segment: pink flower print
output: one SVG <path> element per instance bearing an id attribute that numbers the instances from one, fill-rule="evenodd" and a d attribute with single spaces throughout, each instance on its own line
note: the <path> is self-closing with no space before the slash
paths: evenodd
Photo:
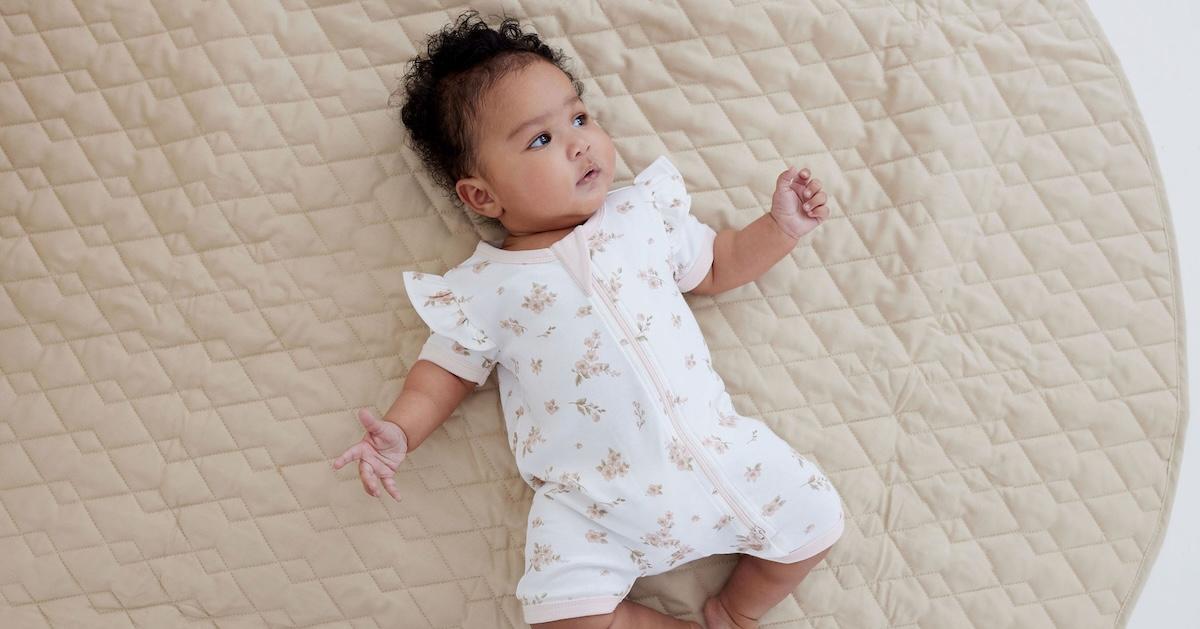
<path id="1" fill-rule="evenodd" d="M 541 313 L 548 306 L 553 305 L 557 294 L 547 290 L 547 285 L 532 282 L 532 291 L 524 297 L 524 301 L 522 307 L 529 309 L 535 313 Z"/>
<path id="2" fill-rule="evenodd" d="M 536 528 L 541 526 L 545 523 L 539 515 L 531 520 L 530 524 L 531 528 Z"/>
<path id="3" fill-rule="evenodd" d="M 595 330 L 584 342 L 587 348 L 582 359 L 577 361 L 572 371 L 576 374 L 576 385 L 580 384 L 583 379 L 591 377 L 600 373 L 606 373 L 613 376 L 620 376 L 621 372 L 611 368 L 608 363 L 599 362 L 600 330 Z"/>
<path id="4" fill-rule="evenodd" d="M 811 531 L 815 528 L 815 524 L 810 523 L 805 527 L 804 532 L 806 534 L 811 533 Z"/>
<path id="5" fill-rule="evenodd" d="M 555 399 L 551 399 L 544 403 L 546 410 L 548 414 L 553 414 L 557 412 L 559 408 Z"/>
<path id="6" fill-rule="evenodd" d="M 750 550 L 761 551 L 764 547 L 764 543 L 752 537 L 738 533 L 737 537 L 738 543 L 735 552 L 744 553 Z"/>
<path id="7" fill-rule="evenodd" d="M 632 402 L 634 409 L 634 413 L 636 417 L 636 424 L 639 429 L 641 429 L 645 422 L 645 411 L 637 400 L 635 400 Z"/>
<path id="8" fill-rule="evenodd" d="M 745 478 L 748 482 L 752 482 L 757 480 L 760 475 L 762 466 L 761 461 L 752 467 L 747 466 L 745 474 Z"/>
<path id="9" fill-rule="evenodd" d="M 655 496 L 662 495 L 662 484 L 650 484 L 646 492 L 646 496 Z"/>
<path id="10" fill-rule="evenodd" d="M 672 222 L 663 217 L 662 216 L 661 221 L 664 227 L 665 232 L 670 235 L 674 230 L 674 226 Z"/>
<path id="11" fill-rule="evenodd" d="M 747 441 L 747 443 L 751 443 L 757 439 L 758 430 L 754 429 L 753 431 L 752 429 L 752 434 L 751 438 Z"/>
<path id="12" fill-rule="evenodd" d="M 546 331 L 538 335 L 538 338 L 545 338 L 549 337 L 552 332 L 557 326 L 551 325 L 546 329 Z"/>
<path id="13" fill-rule="evenodd" d="M 516 452 L 516 446 L 518 438 L 518 434 L 515 432 L 513 432 L 510 446 L 510 450 L 515 456 Z"/>
<path id="14" fill-rule="evenodd" d="M 416 280 L 421 280 L 423 279 L 425 275 L 423 272 L 415 271 L 413 273 L 413 278 Z"/>
<path id="15" fill-rule="evenodd" d="M 471 266 L 472 270 L 476 273 L 480 273 L 489 266 L 491 262 L 487 260 L 482 261 L 478 262 Z"/>
<path id="16" fill-rule="evenodd" d="M 543 544 L 534 542 L 534 551 L 529 568 L 535 571 L 539 571 L 548 564 L 555 562 L 562 561 L 559 555 L 553 552 L 553 547 L 549 544 Z"/>
<path id="17" fill-rule="evenodd" d="M 597 520 L 608 513 L 606 509 L 595 503 L 592 503 L 587 510 L 589 518 L 593 520 Z"/>
<path id="18" fill-rule="evenodd" d="M 801 468 L 805 467 L 806 459 L 800 455 L 800 453 L 793 448 L 791 448 L 791 453 L 793 457 L 799 464 Z"/>
<path id="19" fill-rule="evenodd" d="M 661 287 L 663 283 L 662 279 L 659 277 L 657 269 L 650 267 L 650 268 L 640 271 L 638 275 L 639 278 L 647 282 L 647 283 L 651 289 L 656 289 Z"/>
<path id="20" fill-rule="evenodd" d="M 682 319 L 679 314 L 673 312 L 671 316 L 672 322 L 673 327 L 677 328 L 681 328 Z"/>
<path id="21" fill-rule="evenodd" d="M 685 269 L 682 263 L 676 263 L 672 265 L 672 273 L 673 279 L 677 282 L 682 278 L 685 271 Z M 668 260 L 668 264 L 670 264 Z"/>
<path id="22" fill-rule="evenodd" d="M 502 328 L 512 330 L 515 335 L 520 336 L 525 332 L 526 328 L 516 319 L 509 318 L 501 321 L 499 325 Z"/>
<path id="23" fill-rule="evenodd" d="M 668 564 L 668 566 L 674 566 L 676 563 L 683 562 L 685 557 L 695 549 L 682 543 L 677 545 L 677 546 L 671 557 L 671 560 Z"/>
<path id="24" fill-rule="evenodd" d="M 621 453 L 609 447 L 608 450 L 608 457 L 594 468 L 601 472 L 602 476 L 607 480 L 611 480 L 617 476 L 624 476 L 628 473 L 629 467 L 628 463 L 624 461 Z"/>
<path id="25" fill-rule="evenodd" d="M 542 367 L 542 359 L 538 358 L 539 359 L 530 359 L 530 367 L 534 374 L 540 374 Z"/>
<path id="26" fill-rule="evenodd" d="M 685 358 L 685 364 L 686 368 L 690 370 L 695 367 L 696 363 L 694 354 L 688 354 Z"/>
<path id="27" fill-rule="evenodd" d="M 700 520 L 700 516 L 698 515 L 693 515 L 691 519 L 692 522 L 696 522 Z"/>
<path id="28" fill-rule="evenodd" d="M 650 327 L 653 315 L 646 315 L 643 313 L 638 313 L 636 319 L 637 319 L 636 323 L 638 328 L 638 333 L 635 337 L 635 339 L 645 342 L 649 342 L 645 334 L 645 333 Z"/>
<path id="29" fill-rule="evenodd" d="M 610 279 L 606 280 L 600 280 L 599 282 L 603 288 L 607 290 L 614 302 L 619 300 L 619 293 L 622 285 L 621 280 L 622 267 L 618 267 L 611 275 Z"/>
<path id="30" fill-rule="evenodd" d="M 702 444 L 709 447 L 719 454 L 723 454 L 728 450 L 730 445 L 729 442 L 725 441 L 714 435 L 709 435 L 703 440 Z"/>
<path id="31" fill-rule="evenodd" d="M 814 490 L 828 490 L 832 491 L 832 486 L 826 477 L 814 474 L 806 483 Z"/>
<path id="32" fill-rule="evenodd" d="M 456 341 L 453 341 L 451 348 L 453 352 L 466 356 L 471 356 L 470 352 L 463 346 Z"/>
<path id="33" fill-rule="evenodd" d="M 718 416 L 717 423 L 730 429 L 738 424 L 738 415 L 733 415 L 727 414 L 711 402 L 709 402 L 709 406 L 712 406 L 715 410 Z"/>
<path id="34" fill-rule="evenodd" d="M 762 514 L 764 517 L 773 515 L 781 506 L 787 502 L 786 500 L 782 500 L 780 496 L 776 495 L 769 503 L 763 506 L 762 510 Z"/>
<path id="35" fill-rule="evenodd" d="M 686 453 L 686 448 L 673 436 L 669 448 L 669 457 L 679 470 L 692 470 L 692 457 Z"/>
<path id="36" fill-rule="evenodd" d="M 441 306 L 456 304 L 457 301 L 453 292 L 449 289 L 443 289 L 428 296 L 424 304 L 426 306 L 443 305 Z"/>
<path id="37" fill-rule="evenodd" d="M 546 443 L 546 441 L 541 435 L 539 427 L 535 425 L 531 428 L 528 436 L 522 444 L 522 456 L 532 453 L 533 445 L 538 442 Z"/>
<path id="38" fill-rule="evenodd" d="M 503 294 L 504 290 L 504 286 L 498 286 L 496 290 L 496 294 L 498 295 Z"/>
<path id="39" fill-rule="evenodd" d="M 621 237 L 621 234 L 617 234 L 603 230 L 599 230 L 594 234 L 588 237 L 588 243 L 589 257 L 594 257 L 594 252 L 605 252 L 605 244 L 615 238 Z"/>
<path id="40" fill-rule="evenodd" d="M 581 489 L 580 480 L 580 474 L 577 472 L 563 472 L 560 475 L 555 487 L 545 492 L 549 495 L 559 493 L 567 493 L 571 491 Z M 552 465 L 547 470 L 545 475 L 549 478 Z"/>
<path id="41" fill-rule="evenodd" d="M 711 527 L 715 530 L 719 530 L 728 524 L 733 519 L 731 515 L 726 514 L 721 516 L 716 523 Z"/>
<path id="42" fill-rule="evenodd" d="M 660 547 L 678 544 L 679 542 L 671 536 L 670 529 L 674 526 L 673 519 L 673 515 L 671 511 L 667 511 L 664 516 L 657 519 L 660 526 L 660 530 L 650 533 L 644 534 L 641 538 L 643 542 L 651 546 Z"/>
<path id="43" fill-rule="evenodd" d="M 576 317 L 580 318 L 591 315 L 593 307 L 591 304 L 579 307 L 576 313 Z"/>
<path id="44" fill-rule="evenodd" d="M 577 441 L 575 445 L 576 449 L 581 449 L 582 447 L 582 443 Z"/>
<path id="45" fill-rule="evenodd" d="M 609 542 L 606 538 L 607 532 L 599 531 L 590 529 L 584 534 L 589 543 L 597 543 L 606 544 Z"/>
<path id="46" fill-rule="evenodd" d="M 600 414 L 606 412 L 606 410 L 591 402 L 587 402 L 587 398 L 581 398 L 572 403 L 575 405 L 578 412 L 586 416 L 590 416 L 594 422 L 600 421 Z"/>
<path id="47" fill-rule="evenodd" d="M 618 205 L 615 209 L 618 213 L 625 214 L 633 208 L 633 203 L 629 201 L 626 201 Z"/>
<path id="48" fill-rule="evenodd" d="M 652 569 L 652 564 L 647 560 L 646 560 L 643 552 L 635 549 L 630 549 L 630 558 L 639 569 L 640 574 L 643 574 Z"/>
<path id="49" fill-rule="evenodd" d="M 522 596 L 518 596 L 521 602 L 526 605 L 533 605 L 538 604 L 544 601 L 547 595 L 546 591 L 538 594 L 539 595 L 528 597 Z"/>

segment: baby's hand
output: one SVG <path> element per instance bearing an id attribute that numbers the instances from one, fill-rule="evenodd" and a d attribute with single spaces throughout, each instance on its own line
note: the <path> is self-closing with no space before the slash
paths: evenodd
<path id="1" fill-rule="evenodd" d="M 782 230 L 793 237 L 798 238 L 814 229 L 830 215 L 825 203 L 826 195 L 821 189 L 820 180 L 810 177 L 807 167 L 796 173 L 794 167 L 790 167 L 778 175 L 776 188 L 772 198 L 771 216 L 779 223 Z"/>
<path id="2" fill-rule="evenodd" d="M 357 416 L 368 433 L 360 441 L 349 448 L 331 463 L 335 471 L 354 459 L 359 459 L 359 474 L 365 491 L 372 496 L 378 496 L 380 481 L 392 497 L 397 501 L 401 500 L 395 485 L 394 472 L 407 455 L 407 438 L 403 431 L 397 424 L 374 417 L 368 409 L 360 409 Z"/>

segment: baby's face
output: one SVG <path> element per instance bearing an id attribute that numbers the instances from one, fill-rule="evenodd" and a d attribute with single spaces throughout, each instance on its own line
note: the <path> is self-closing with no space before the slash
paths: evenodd
<path id="1" fill-rule="evenodd" d="M 611 137 L 595 123 L 564 73 L 549 62 L 535 61 L 501 79 L 485 96 L 481 105 L 479 155 L 485 172 L 458 180 L 457 188 L 460 198 L 477 212 L 499 219 L 510 234 L 517 235 L 568 228 L 583 222 L 602 206 L 613 177 L 615 150 Z M 600 169 L 585 182 L 579 180 L 592 168 Z"/>

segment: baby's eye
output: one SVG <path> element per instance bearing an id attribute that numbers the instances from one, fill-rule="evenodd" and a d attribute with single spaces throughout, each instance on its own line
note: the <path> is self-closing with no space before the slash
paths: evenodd
<path id="1" fill-rule="evenodd" d="M 535 137 L 533 143 L 529 144 L 531 148 L 536 148 L 545 145 L 537 145 L 536 142 L 543 137 L 550 138 L 549 134 L 543 133 Z M 584 125 L 588 117 L 588 114 L 578 114 L 572 121 L 582 118 L 585 120 Z"/>

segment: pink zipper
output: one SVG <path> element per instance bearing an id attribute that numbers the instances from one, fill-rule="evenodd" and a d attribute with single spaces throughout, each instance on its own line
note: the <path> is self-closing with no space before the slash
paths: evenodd
<path id="1" fill-rule="evenodd" d="M 742 520 L 745 525 L 760 542 L 767 538 L 764 528 L 755 524 L 753 520 L 739 504 L 725 489 L 723 485 L 709 467 L 705 458 L 697 453 L 698 449 L 693 447 L 690 437 L 682 428 L 682 424 L 676 416 L 674 400 L 669 394 L 669 390 L 662 381 L 625 321 L 610 298 L 607 290 L 593 275 L 591 279 L 592 285 L 598 288 L 597 293 L 601 295 L 613 316 L 626 334 L 628 342 L 632 345 L 639 358 L 650 375 L 667 407 L 669 415 L 676 432 L 682 437 L 683 443 L 728 504 Z"/>

